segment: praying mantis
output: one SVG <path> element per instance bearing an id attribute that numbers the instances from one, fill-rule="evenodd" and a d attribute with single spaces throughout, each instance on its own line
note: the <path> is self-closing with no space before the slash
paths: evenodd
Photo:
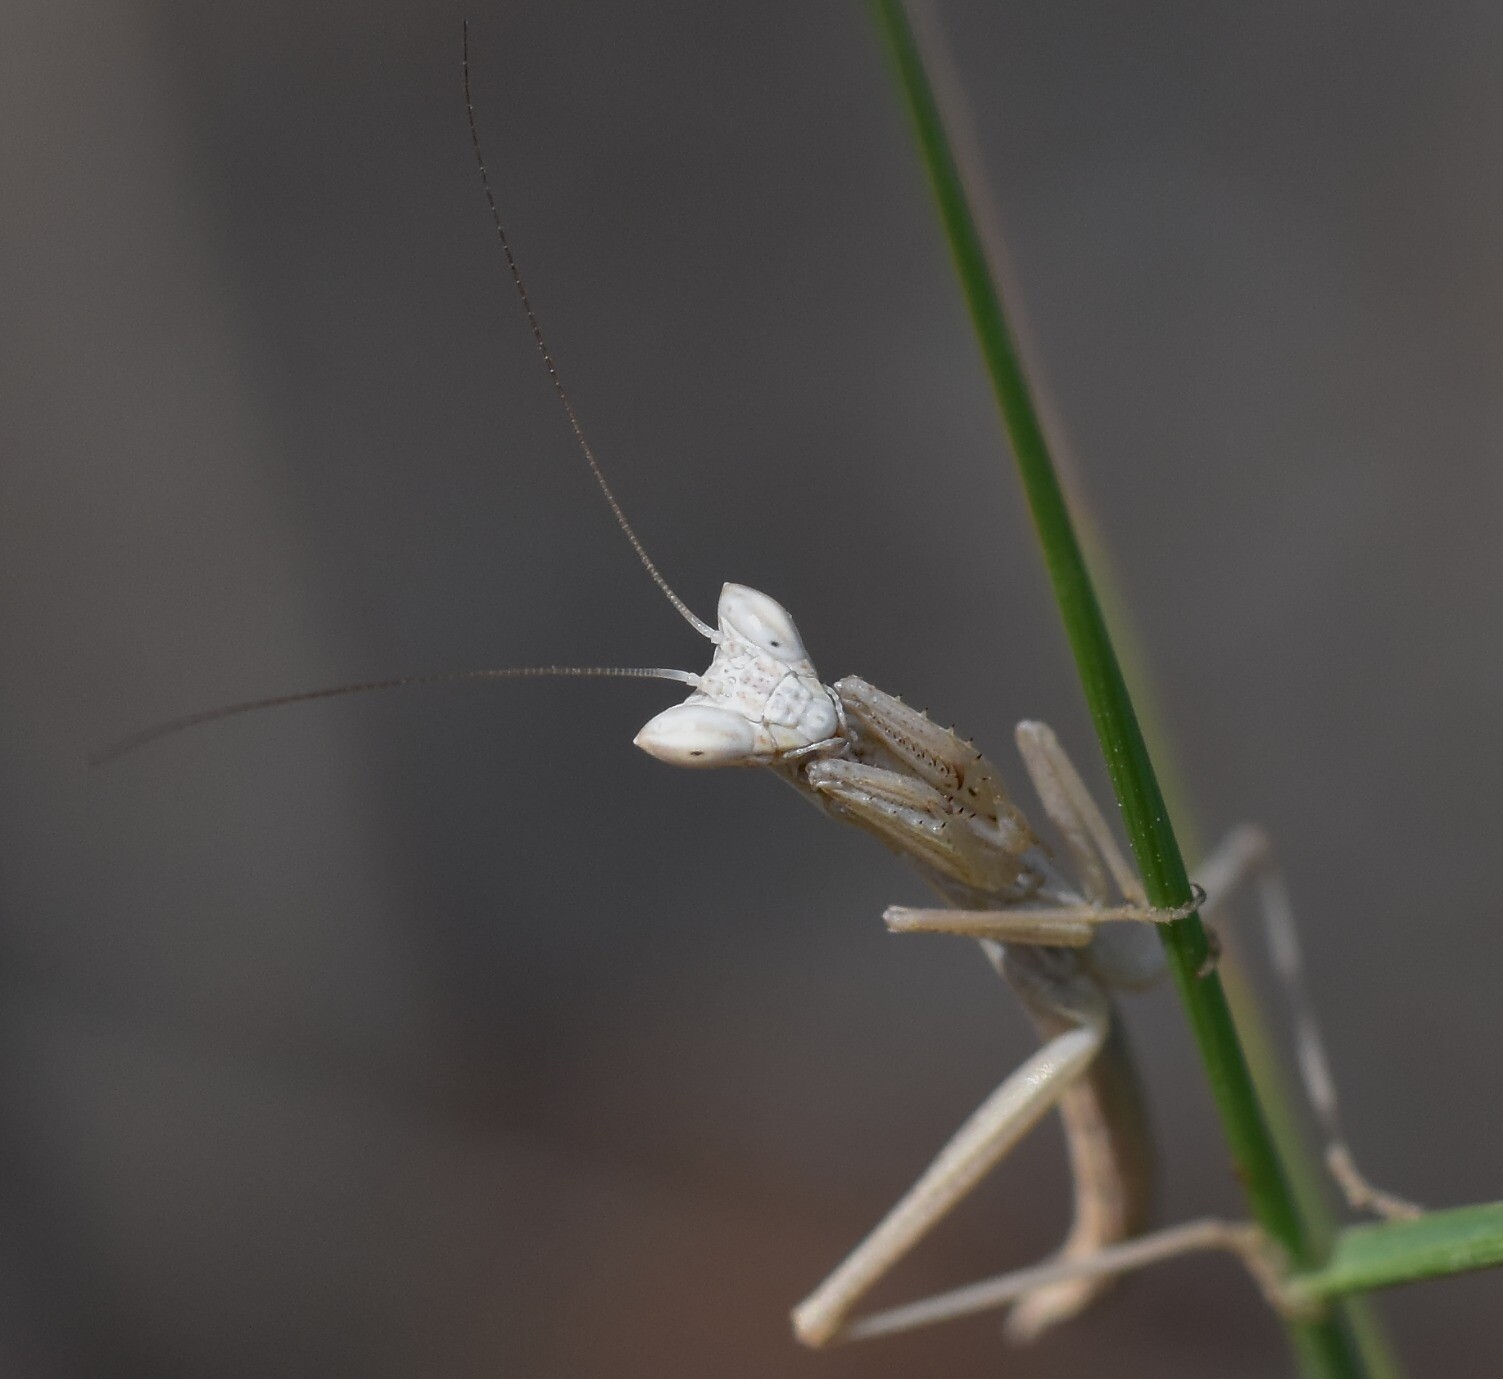
<path id="1" fill-rule="evenodd" d="M 1251 1227 L 1208 1221 L 1146 1237 L 1149 1167 L 1126 1049 L 1113 1013 L 1114 994 L 1152 984 L 1160 968 L 1152 927 L 1183 913 L 1151 910 L 1103 815 L 1051 731 L 1039 722 L 1019 725 L 1018 751 L 1061 845 L 1056 851 L 1003 786 L 999 770 L 960 737 L 855 676 L 825 684 L 787 611 L 770 596 L 740 584 L 724 587 L 714 627 L 695 617 L 659 574 L 607 486 L 548 351 L 501 224 L 481 161 L 482 176 L 503 250 L 556 392 L 603 494 L 641 561 L 673 606 L 714 645 L 707 670 L 542 667 L 461 673 L 475 679 L 562 674 L 664 678 L 689 685 L 689 700 L 656 716 L 637 736 L 637 745 L 664 762 L 691 767 L 756 766 L 772 771 L 830 816 L 868 831 L 913 864 L 951 908 L 888 910 L 887 925 L 896 932 L 962 935 L 980 941 L 983 954 L 1017 992 L 1045 1040 L 1039 1052 L 1000 1085 L 866 1241 L 794 1310 L 795 1331 L 810 1345 L 874 1336 L 1013 1302 L 1010 1333 L 1025 1340 L 1081 1311 L 1115 1274 L 1185 1248 L 1224 1247 L 1246 1258 L 1270 1293 L 1277 1294 L 1277 1265 Z M 968 1290 L 866 1317 L 854 1315 L 869 1290 L 1055 1106 L 1064 1116 L 1077 1189 L 1076 1225 L 1057 1262 Z M 1278 884 L 1260 835 L 1241 831 L 1200 870 L 1201 883 L 1214 904 L 1248 880 L 1270 895 Z M 1334 1127 L 1335 1102 L 1312 1021 L 1303 1046 L 1308 1077 L 1352 1200 L 1401 1214 L 1408 1206 L 1366 1187 Z M 122 744 L 121 750 L 193 723 L 278 704 L 446 677 L 417 677 L 256 701 L 174 721 Z"/>

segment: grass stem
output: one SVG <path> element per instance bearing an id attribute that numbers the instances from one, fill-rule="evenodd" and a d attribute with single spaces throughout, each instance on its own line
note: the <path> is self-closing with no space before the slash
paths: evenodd
<path id="1" fill-rule="evenodd" d="M 1147 894 L 1156 907 L 1180 907 L 1192 899 L 1188 875 L 1070 515 L 947 128 L 916 34 L 901 0 L 872 0 L 873 12 L 915 132 L 928 178 L 1023 484 L 1072 651 Z M 1208 956 L 1207 936 L 1197 915 L 1162 929 L 1169 963 L 1197 1042 L 1238 1174 L 1254 1216 L 1287 1253 L 1297 1271 L 1314 1268 L 1310 1239 L 1262 1112 L 1219 976 L 1199 976 Z M 1290 1337 L 1304 1373 L 1314 1379 L 1357 1379 L 1364 1371 L 1351 1338 L 1337 1319 L 1289 1323 Z"/>

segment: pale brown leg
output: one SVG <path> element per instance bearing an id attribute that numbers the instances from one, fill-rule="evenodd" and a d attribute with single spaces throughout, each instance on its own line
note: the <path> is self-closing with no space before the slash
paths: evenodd
<path id="1" fill-rule="evenodd" d="M 1302 1082 L 1326 1140 L 1323 1159 L 1350 1206 L 1388 1218 L 1407 1219 L 1423 1215 L 1422 1207 L 1372 1185 L 1356 1166 L 1341 1125 L 1336 1089 L 1324 1043 L 1307 988 L 1295 921 L 1283 879 L 1274 860 L 1271 842 L 1261 829 L 1245 824 L 1233 830 L 1196 871 L 1208 895 L 1207 907 L 1216 911 L 1246 882 L 1253 886 L 1275 972 L 1283 985 L 1294 1016 L 1296 1056 Z"/>

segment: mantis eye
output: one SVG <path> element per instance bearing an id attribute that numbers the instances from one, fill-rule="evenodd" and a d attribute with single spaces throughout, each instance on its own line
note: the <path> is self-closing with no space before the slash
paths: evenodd
<path id="1" fill-rule="evenodd" d="M 685 703 L 668 708 L 647 722 L 634 740 L 635 744 L 650 755 L 670 765 L 699 768 L 757 764 L 754 729 L 747 719 L 732 711 L 704 704 Z"/>
<path id="2" fill-rule="evenodd" d="M 790 663 L 807 659 L 807 653 L 791 617 L 783 607 L 767 595 L 743 585 L 728 583 L 723 586 L 718 606 L 718 616 L 722 628 L 766 651 L 781 661 Z"/>

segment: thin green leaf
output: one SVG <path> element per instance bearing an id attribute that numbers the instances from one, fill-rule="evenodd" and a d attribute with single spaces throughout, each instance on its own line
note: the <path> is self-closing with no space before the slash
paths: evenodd
<path id="1" fill-rule="evenodd" d="M 873 0 L 874 13 L 907 107 L 1001 414 L 1018 466 L 1072 650 L 1148 896 L 1158 907 L 1179 907 L 1192 899 L 1188 876 L 1072 522 L 940 108 L 910 21 L 900 0 Z M 1196 915 L 1162 930 L 1169 961 L 1199 1047 L 1239 1174 L 1256 1218 L 1299 1267 L 1312 1265 L 1309 1230 L 1300 1215 L 1264 1119 L 1218 976 L 1201 977 L 1208 950 L 1204 928 Z M 1364 1372 L 1347 1330 L 1335 1319 L 1290 1324 L 1291 1339 L 1306 1374 L 1324 1379 L 1352 1379 Z"/>
<path id="2" fill-rule="evenodd" d="M 1299 1301 L 1318 1301 L 1424 1279 L 1503 1265 L 1503 1201 L 1428 1213 L 1414 1220 L 1393 1221 L 1350 1227 L 1339 1234 L 1326 1264 L 1321 1269 L 1296 1274 L 1289 1284 L 1291 1293 Z"/>

